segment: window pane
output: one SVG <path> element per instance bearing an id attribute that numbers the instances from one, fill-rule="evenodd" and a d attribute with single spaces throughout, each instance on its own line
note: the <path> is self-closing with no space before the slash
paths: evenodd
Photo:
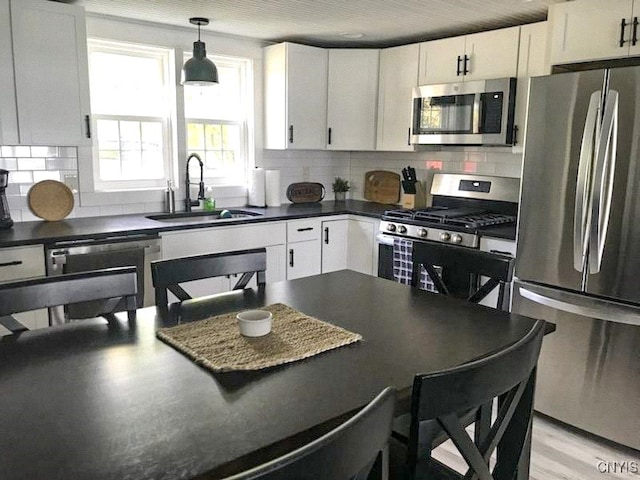
<path id="1" fill-rule="evenodd" d="M 98 148 L 101 150 L 114 150 L 120 148 L 120 140 L 118 122 L 110 120 L 97 120 Z"/>
<path id="2" fill-rule="evenodd" d="M 224 150 L 239 150 L 240 144 L 240 127 L 237 125 L 224 125 L 223 130 L 222 144 Z"/>
<path id="3" fill-rule="evenodd" d="M 141 122 L 141 129 L 142 147 L 143 151 L 150 151 L 157 152 L 156 155 L 161 152 L 163 148 L 162 131 L 162 124 L 159 122 Z"/>
<path id="4" fill-rule="evenodd" d="M 206 144 L 206 150 L 220 150 L 222 147 L 221 135 L 222 133 L 222 125 L 212 125 L 210 124 L 205 126 Z"/>
<path id="5" fill-rule="evenodd" d="M 206 153 L 206 158 L 205 165 L 208 170 L 214 170 L 222 168 L 222 152 L 218 151 L 211 151 Z"/>
<path id="6" fill-rule="evenodd" d="M 204 150 L 204 125 L 200 124 L 189 123 L 187 126 L 187 148 L 189 151 L 198 150 Z"/>
<path id="7" fill-rule="evenodd" d="M 141 141 L 140 122 L 123 121 L 120 122 L 120 126 L 121 146 L 122 150 L 141 150 Z"/>
<path id="8" fill-rule="evenodd" d="M 233 66 L 217 65 L 219 78 L 218 85 L 204 87 L 188 86 L 184 88 L 185 102 L 185 118 L 237 120 L 241 119 L 243 115 L 242 82 L 242 65 Z"/>

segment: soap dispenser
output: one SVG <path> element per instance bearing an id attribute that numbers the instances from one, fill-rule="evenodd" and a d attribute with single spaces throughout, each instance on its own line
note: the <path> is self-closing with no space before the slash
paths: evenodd
<path id="1" fill-rule="evenodd" d="M 209 211 L 213 211 L 215 208 L 215 200 L 213 197 L 213 187 L 210 186 L 206 188 L 206 193 L 204 203 L 204 210 Z"/>

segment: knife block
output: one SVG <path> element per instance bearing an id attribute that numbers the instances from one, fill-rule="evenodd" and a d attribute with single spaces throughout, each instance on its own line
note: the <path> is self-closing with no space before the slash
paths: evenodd
<path id="1" fill-rule="evenodd" d="M 409 209 L 417 209 L 426 207 L 426 193 L 424 188 L 421 182 L 417 182 L 415 185 L 416 190 L 416 194 L 412 194 L 402 193 L 402 207 Z"/>

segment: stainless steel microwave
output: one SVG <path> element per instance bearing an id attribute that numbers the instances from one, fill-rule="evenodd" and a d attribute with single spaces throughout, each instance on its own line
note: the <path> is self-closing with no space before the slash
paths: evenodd
<path id="1" fill-rule="evenodd" d="M 436 85 L 419 86 L 413 89 L 413 109 L 412 144 L 462 145 L 513 145 L 515 141 L 514 123 L 516 84 L 516 78 L 495 79 Z"/>

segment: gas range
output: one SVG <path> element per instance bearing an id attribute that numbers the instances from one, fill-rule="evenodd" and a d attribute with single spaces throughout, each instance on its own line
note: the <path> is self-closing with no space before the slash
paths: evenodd
<path id="1" fill-rule="evenodd" d="M 480 234 L 484 229 L 500 225 L 515 224 L 518 206 L 519 180 L 514 178 L 444 174 L 435 174 L 432 186 L 433 206 L 428 208 L 415 210 L 407 209 L 388 210 L 383 213 L 379 232 L 385 236 L 391 236 L 421 241 L 431 241 L 453 244 L 478 249 Z"/>

